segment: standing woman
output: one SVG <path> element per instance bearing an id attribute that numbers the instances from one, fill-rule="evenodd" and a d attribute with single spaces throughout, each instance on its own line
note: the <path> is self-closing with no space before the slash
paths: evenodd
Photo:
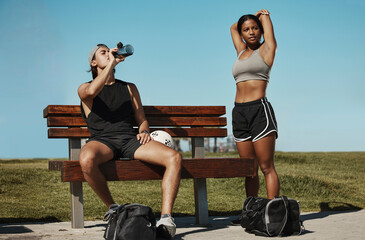
<path id="1" fill-rule="evenodd" d="M 266 97 L 266 90 L 269 80 L 270 71 L 274 61 L 277 45 L 269 12 L 266 10 L 261 10 L 253 15 L 244 15 L 236 23 L 231 26 L 231 35 L 237 54 L 237 59 L 234 64 L 232 73 L 235 79 L 237 88 L 236 92 L 235 103 L 232 114 L 233 133 L 240 157 L 243 158 L 255 158 L 255 176 L 245 178 L 246 196 L 257 196 L 259 188 L 258 165 L 262 171 L 265 178 L 267 194 L 267 198 L 271 199 L 279 195 L 279 191 L 280 185 L 278 176 L 274 166 L 274 161 L 275 143 L 277 136 L 277 126 L 276 121 L 272 107 Z M 260 42 L 263 35 L 264 41 Z"/>

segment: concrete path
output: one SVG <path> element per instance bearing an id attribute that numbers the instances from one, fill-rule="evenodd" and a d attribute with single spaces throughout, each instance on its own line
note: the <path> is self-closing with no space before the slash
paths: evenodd
<path id="1" fill-rule="evenodd" d="M 365 240 L 365 209 L 360 211 L 342 212 L 324 212 L 302 213 L 301 218 L 304 222 L 305 231 L 299 236 L 293 236 L 282 238 L 286 240 L 295 239 L 303 240 L 307 239 L 314 240 L 327 240 L 325 239 L 338 240 L 348 239 L 355 240 Z M 103 235 L 106 223 L 101 221 L 87 221 L 84 229 L 72 229 L 70 222 L 46 223 L 0 224 L 0 240 L 18 240 L 22 239 L 33 240 L 47 239 L 52 240 L 86 240 L 103 239 Z M 177 226 L 177 233 L 174 240 L 212 240 L 217 239 L 240 240 L 263 239 L 263 238 L 246 233 L 240 226 L 231 226 L 230 221 L 236 217 L 210 217 L 210 226 L 206 227 L 201 227 L 194 225 L 195 217 L 183 217 L 175 219 Z"/>

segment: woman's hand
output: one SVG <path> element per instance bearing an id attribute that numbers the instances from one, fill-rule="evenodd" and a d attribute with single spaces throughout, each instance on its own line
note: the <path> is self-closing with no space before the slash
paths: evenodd
<path id="1" fill-rule="evenodd" d="M 261 15 L 270 15 L 269 11 L 265 9 L 261 9 L 263 10 L 260 10 L 256 13 L 254 15 L 259 18 Z"/>
<path id="2" fill-rule="evenodd" d="M 137 140 L 139 140 L 142 145 L 143 145 L 151 141 L 152 138 L 151 138 L 150 134 L 146 132 L 142 132 L 142 133 L 137 134 Z"/>

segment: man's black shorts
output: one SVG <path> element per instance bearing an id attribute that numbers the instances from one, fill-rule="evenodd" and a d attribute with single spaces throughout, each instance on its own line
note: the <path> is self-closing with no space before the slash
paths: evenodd
<path id="1" fill-rule="evenodd" d="M 87 142 L 92 141 L 97 141 L 102 143 L 106 145 L 113 151 L 114 155 L 114 159 L 118 159 L 123 158 L 133 159 L 135 151 L 141 146 L 141 144 L 137 139 L 136 134 L 132 133 L 124 133 L 120 134 L 114 133 L 110 133 L 108 134 L 104 134 L 101 136 L 95 136 L 91 138 L 88 139 Z"/>
<path id="2" fill-rule="evenodd" d="M 235 103 L 235 107 L 233 108 L 232 115 L 233 134 L 236 142 L 242 142 L 248 140 L 254 142 L 266 136 L 272 132 L 276 132 L 276 138 L 278 135 L 277 125 L 273 109 L 271 105 L 265 97 L 261 99 L 244 103 Z"/>

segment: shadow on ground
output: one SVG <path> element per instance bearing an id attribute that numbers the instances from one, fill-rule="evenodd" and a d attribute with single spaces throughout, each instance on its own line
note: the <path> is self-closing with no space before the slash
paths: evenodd
<path id="1" fill-rule="evenodd" d="M 60 220 L 54 217 L 53 217 L 47 216 L 49 217 L 39 218 L 0 218 L 0 234 L 19 234 L 32 232 L 33 231 L 24 226 L 17 225 L 15 224 L 24 223 L 31 223 L 38 224 L 41 222 L 60 222 Z"/>
<path id="2" fill-rule="evenodd" d="M 358 207 L 348 203 L 336 202 L 323 202 L 319 204 L 321 205 L 320 206 L 321 212 L 326 211 L 351 211 L 362 210 L 362 208 Z"/>
<path id="3" fill-rule="evenodd" d="M 209 220 L 210 224 L 206 225 L 199 225 L 195 224 L 195 217 L 190 217 L 180 218 L 176 221 L 177 227 L 182 227 L 188 230 L 183 233 L 177 234 L 174 238 L 174 240 L 181 240 L 188 235 L 204 232 L 212 231 L 220 229 L 229 228 L 227 227 L 232 226 L 230 222 L 238 217 L 234 216 L 218 216 L 216 217 L 210 217 Z M 215 212 L 220 214 L 218 215 L 223 215 L 222 212 L 217 212 Z"/>
<path id="4" fill-rule="evenodd" d="M 24 226 L 18 226 L 20 225 L 15 226 L 11 225 L 2 225 L 4 226 L 0 226 L 0 234 L 18 234 L 34 232 L 32 230 Z"/>
<path id="5" fill-rule="evenodd" d="M 359 211 L 363 209 L 361 208 L 348 203 L 336 202 L 322 202 L 321 204 L 320 202 L 320 207 L 321 211 L 319 212 L 306 214 L 301 216 L 301 220 L 304 221 L 316 219 L 324 218 L 331 215 L 338 214 L 344 214 Z"/>
<path id="6" fill-rule="evenodd" d="M 214 217 L 210 217 L 210 224 L 204 225 L 195 224 L 195 216 L 190 214 L 178 213 L 173 213 L 174 217 L 179 217 L 179 219 L 176 223 L 178 228 L 180 227 L 187 228 L 187 229 L 191 228 L 191 231 L 187 231 L 181 234 L 177 234 L 174 238 L 174 240 L 179 240 L 183 239 L 188 235 L 216 230 L 227 228 L 231 226 L 231 221 L 237 218 L 241 214 L 241 210 L 237 211 L 208 211 L 209 216 L 216 216 Z M 155 215 L 157 217 L 161 216 L 158 211 Z M 160 240 L 159 238 L 156 240 Z"/>
<path id="7" fill-rule="evenodd" d="M 15 223 L 23 223 L 40 222 L 61 222 L 61 220 L 55 217 L 51 216 L 45 216 L 47 217 L 39 218 L 24 218 L 18 217 L 20 218 L 0 218 L 0 224 Z"/>
<path id="8" fill-rule="evenodd" d="M 241 214 L 242 210 L 232 211 L 213 211 L 209 210 L 208 213 L 209 216 L 226 216 L 224 217 L 233 216 L 237 216 Z M 195 217 L 195 215 L 191 214 L 182 213 L 176 212 L 174 212 L 173 215 L 173 217 Z M 161 214 L 161 212 L 159 211 L 154 212 L 154 213 L 157 219 Z"/>

